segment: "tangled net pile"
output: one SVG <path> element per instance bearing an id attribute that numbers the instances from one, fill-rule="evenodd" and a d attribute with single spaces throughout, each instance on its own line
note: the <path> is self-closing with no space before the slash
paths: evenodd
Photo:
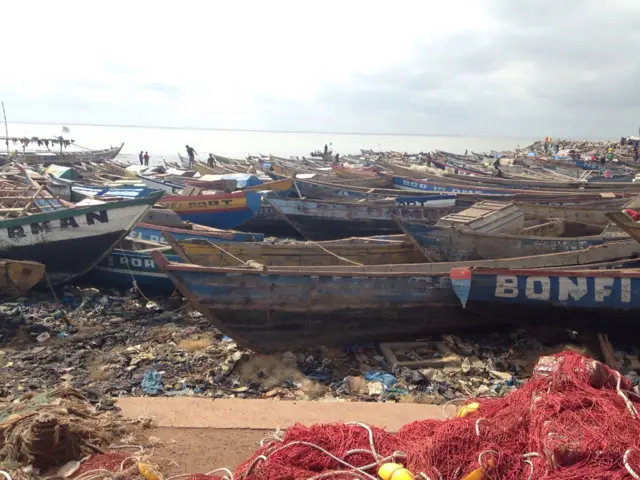
<path id="1" fill-rule="evenodd" d="M 360 424 L 296 425 L 288 429 L 283 439 L 268 439 L 247 462 L 239 466 L 233 474 L 207 478 L 244 480 L 325 479 L 379 479 L 375 472 L 381 464 L 389 462 L 401 463 L 418 478 L 433 480 L 463 479 L 472 472 L 482 470 L 485 479 L 524 480 L 553 479 L 557 480 L 580 479 L 640 479 L 640 422 L 638 418 L 639 397 L 634 393 L 628 380 L 601 363 L 572 352 L 564 352 L 537 360 L 532 378 L 518 390 L 503 398 L 468 400 L 479 403 L 479 408 L 466 416 L 445 421 L 429 420 L 417 421 L 406 425 L 394 435 L 377 428 Z"/>
<path id="2" fill-rule="evenodd" d="M 61 387 L 45 394 L 28 394 L 0 412 L 0 461 L 6 464 L 29 466 L 44 469 L 70 461 L 79 459 L 93 453 L 104 453 L 103 448 L 111 444 L 113 440 L 129 432 L 129 426 L 116 411 L 101 411 L 100 407 L 91 405 L 82 392 L 72 388 Z"/>

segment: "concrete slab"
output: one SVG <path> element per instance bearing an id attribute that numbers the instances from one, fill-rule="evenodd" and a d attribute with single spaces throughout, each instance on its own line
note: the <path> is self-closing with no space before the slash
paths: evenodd
<path id="1" fill-rule="evenodd" d="M 254 399 L 216 399 L 185 397 L 124 397 L 118 399 L 118 404 L 126 417 L 152 417 L 157 427 L 235 429 L 262 429 L 266 430 L 283 429 L 295 423 L 311 424 L 337 422 L 360 422 L 386 428 L 390 431 L 397 431 L 403 424 L 422 419 L 446 419 L 442 406 L 404 403 L 323 402 L 311 401 L 281 401 Z M 455 407 L 449 405 L 448 410 L 449 415 L 455 412 Z"/>

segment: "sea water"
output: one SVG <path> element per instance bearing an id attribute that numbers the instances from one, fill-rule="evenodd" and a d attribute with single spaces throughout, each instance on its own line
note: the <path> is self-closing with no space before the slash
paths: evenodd
<path id="1" fill-rule="evenodd" d="M 161 163 L 162 159 L 174 161 L 179 154 L 186 156 L 185 145 L 190 145 L 197 151 L 199 160 L 205 160 L 210 153 L 237 158 L 244 158 L 248 155 L 274 155 L 283 157 L 298 156 L 307 156 L 313 151 L 322 150 L 326 143 L 334 152 L 343 155 L 360 153 L 360 149 L 407 152 L 412 153 L 440 150 L 462 154 L 466 150 L 478 152 L 513 149 L 519 146 L 524 148 L 539 138 L 414 135 L 273 132 L 261 131 L 206 129 L 160 128 L 112 126 L 96 126 L 65 124 L 70 132 L 62 134 L 63 125 L 27 123 L 9 123 L 9 137 L 34 137 L 49 138 L 61 135 L 69 139 L 74 139 L 77 146 L 92 149 L 103 149 L 125 142 L 120 159 L 127 161 L 137 161 L 137 155 L 141 150 L 149 152 L 151 163 Z M 21 149 L 20 143 L 15 145 L 10 143 L 10 149 Z M 0 153 L 4 150 L 0 143 Z"/>

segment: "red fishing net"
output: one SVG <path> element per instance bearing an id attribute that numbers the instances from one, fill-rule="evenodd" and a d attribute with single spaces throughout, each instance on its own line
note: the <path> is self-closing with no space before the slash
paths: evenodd
<path id="1" fill-rule="evenodd" d="M 634 393 L 628 380 L 601 363 L 572 352 L 563 352 L 552 356 L 540 358 L 530 379 L 518 390 L 503 398 L 468 400 L 479 403 L 479 408 L 463 417 L 445 421 L 423 420 L 406 425 L 394 435 L 377 428 L 360 424 L 296 425 L 288 429 L 282 441 L 272 440 L 262 446 L 249 461 L 236 468 L 235 480 L 338 479 L 378 479 L 376 471 L 383 462 L 403 463 L 416 477 L 432 480 L 463 479 L 476 469 L 483 469 L 485 479 L 523 480 L 616 479 L 640 479 L 640 423 L 637 410 L 640 406 L 640 398 Z"/>
<path id="2" fill-rule="evenodd" d="M 102 471 L 107 471 L 117 473 L 122 472 L 129 467 L 136 465 L 136 460 L 132 458 L 132 454 L 122 451 L 108 451 L 103 454 L 95 454 L 90 456 L 86 461 L 82 462 L 79 468 L 74 474 L 74 478 L 84 477 L 87 472 Z"/>

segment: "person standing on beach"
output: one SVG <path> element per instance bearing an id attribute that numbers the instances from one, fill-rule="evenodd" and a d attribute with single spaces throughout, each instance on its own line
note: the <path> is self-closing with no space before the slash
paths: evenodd
<path id="1" fill-rule="evenodd" d="M 149 165 L 149 157 L 150 159 L 148 152 L 145 152 L 143 157 L 144 161 L 144 165 L 148 167 Z"/>
<path id="2" fill-rule="evenodd" d="M 143 151 L 141 150 L 139 154 L 139 160 L 141 167 L 143 164 Z"/>
<path id="3" fill-rule="evenodd" d="M 194 148 L 193 148 L 188 145 L 186 145 L 186 149 L 189 159 L 189 168 L 192 168 L 195 162 L 195 156 L 197 153 Z"/>

